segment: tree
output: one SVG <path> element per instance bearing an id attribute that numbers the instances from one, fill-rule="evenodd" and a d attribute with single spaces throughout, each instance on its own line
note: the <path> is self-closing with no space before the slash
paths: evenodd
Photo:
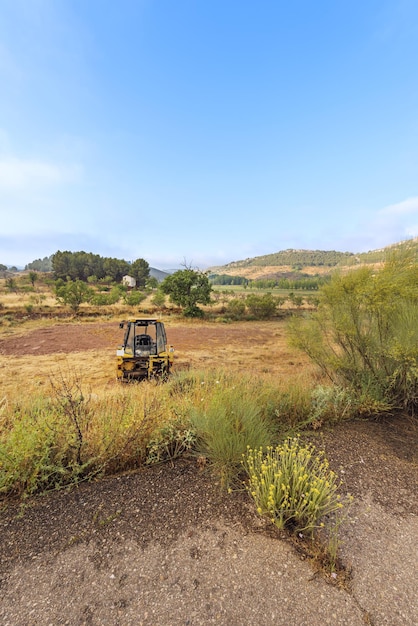
<path id="1" fill-rule="evenodd" d="M 159 283 L 156 277 L 152 276 L 151 276 L 147 279 L 146 283 L 146 287 L 149 289 L 153 290 L 158 288 L 159 284 Z"/>
<path id="2" fill-rule="evenodd" d="M 34 286 L 36 281 L 38 280 L 38 276 L 37 272 L 34 271 L 30 271 L 29 274 L 29 279 L 32 285 L 33 286 Z"/>
<path id="3" fill-rule="evenodd" d="M 17 283 L 15 278 L 11 277 L 10 277 L 6 279 L 6 283 L 5 283 L 7 288 L 10 292 L 15 291 L 17 294 Z"/>
<path id="4" fill-rule="evenodd" d="M 202 310 L 197 305 L 198 303 L 203 304 L 209 304 L 212 288 L 207 275 L 202 272 L 194 270 L 190 268 L 178 271 L 164 279 L 161 285 L 161 289 L 165 294 L 169 295 L 171 301 L 184 309 L 184 315 L 190 317 L 197 317 L 203 314 Z"/>
<path id="5" fill-rule="evenodd" d="M 158 308 L 164 308 L 166 295 L 160 290 L 162 289 L 158 289 L 154 294 L 151 300 L 153 305 L 157 307 Z"/>
<path id="6" fill-rule="evenodd" d="M 45 257 L 42 259 L 38 259 L 26 265 L 25 268 L 27 270 L 33 270 L 41 272 L 48 272 L 52 271 L 52 255 L 49 257 Z"/>
<path id="7" fill-rule="evenodd" d="M 57 301 L 70 307 L 74 313 L 78 312 L 80 305 L 84 302 L 89 302 L 94 292 L 86 283 L 80 280 L 72 281 L 71 280 L 66 282 L 60 280 L 56 282 L 55 292 Z"/>
<path id="8" fill-rule="evenodd" d="M 149 277 L 150 270 L 148 262 L 141 258 L 139 258 L 132 263 L 129 269 L 129 273 L 136 281 L 136 287 L 145 287 L 146 282 Z"/>
<path id="9" fill-rule="evenodd" d="M 82 252 L 57 251 L 52 257 L 52 266 L 54 273 L 56 279 L 69 280 L 81 280 L 85 281 L 91 276 L 96 276 L 99 281 L 106 276 L 110 276 L 116 282 L 120 282 L 123 276 L 129 273 L 131 267 L 127 261 L 111 258 L 104 257 L 90 253 Z"/>

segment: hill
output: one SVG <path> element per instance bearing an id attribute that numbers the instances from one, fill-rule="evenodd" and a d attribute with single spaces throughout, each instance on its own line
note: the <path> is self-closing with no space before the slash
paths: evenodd
<path id="1" fill-rule="evenodd" d="M 155 278 L 159 281 L 157 282 L 162 282 L 168 275 L 169 277 L 169 272 L 160 270 L 152 267 L 150 267 L 150 276 Z"/>
<path id="2" fill-rule="evenodd" d="M 232 262 L 223 266 L 210 267 L 207 271 L 213 275 L 221 275 L 238 276 L 253 280 L 260 279 L 288 277 L 292 275 L 324 275 L 329 274 L 336 269 L 344 269 L 356 267 L 367 264 L 376 265 L 384 261 L 389 252 L 397 248 L 412 247 L 418 252 L 418 238 L 395 243 L 383 248 L 363 253 L 342 252 L 333 250 L 329 251 L 319 250 L 289 249 L 265 255 Z"/>

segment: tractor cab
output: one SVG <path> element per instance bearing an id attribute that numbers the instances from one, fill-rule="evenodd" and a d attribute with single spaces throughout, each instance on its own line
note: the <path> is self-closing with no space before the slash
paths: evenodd
<path id="1" fill-rule="evenodd" d="M 173 348 L 168 346 L 164 324 L 159 319 L 134 319 L 119 323 L 120 328 L 125 330 L 123 344 L 117 349 L 117 378 L 121 380 L 139 380 L 169 374 L 173 361 Z"/>

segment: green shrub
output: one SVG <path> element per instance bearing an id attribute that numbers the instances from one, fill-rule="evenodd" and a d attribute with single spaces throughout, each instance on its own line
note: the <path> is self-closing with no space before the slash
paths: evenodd
<path id="1" fill-rule="evenodd" d="M 251 390 L 243 386 L 226 386 L 226 381 L 218 381 L 218 388 L 202 392 L 201 406 L 194 405 L 190 410 L 190 421 L 197 438 L 196 445 L 197 451 L 206 458 L 219 476 L 223 487 L 227 487 L 235 483 L 240 473 L 242 455 L 248 446 L 255 447 L 269 445 L 274 435 L 274 429 L 273 420 L 265 414 L 266 409 L 260 401 L 260 395 L 254 395 Z"/>
<path id="2" fill-rule="evenodd" d="M 151 301 L 153 305 L 159 308 L 161 308 L 165 306 L 165 302 L 166 298 L 165 294 L 160 290 L 158 289 L 154 295 L 152 297 Z"/>
<path id="3" fill-rule="evenodd" d="M 128 293 L 124 296 L 126 304 L 130 306 L 136 306 L 138 305 L 146 299 L 146 295 L 145 294 L 141 292 L 136 290 L 132 290 L 132 291 Z"/>
<path id="4" fill-rule="evenodd" d="M 91 298 L 90 303 L 95 306 L 104 306 L 109 305 L 113 303 L 110 294 L 102 293 L 97 293 Z"/>
<path id="5" fill-rule="evenodd" d="M 100 287 L 100 291 L 96 292 L 91 296 L 90 303 L 95 306 L 108 306 L 117 303 L 121 298 L 124 292 L 119 289 L 118 285 L 109 290 L 109 287 L 105 286 L 106 287 Z"/>
<path id="6" fill-rule="evenodd" d="M 233 299 L 229 301 L 226 307 L 226 313 L 231 319 L 236 320 L 240 320 L 245 316 L 246 308 L 245 302 L 241 299 Z"/>
<path id="7" fill-rule="evenodd" d="M 354 394 L 345 388 L 334 385 L 329 386 L 319 385 L 313 389 L 311 396 L 311 409 L 309 417 L 309 422 L 316 429 L 326 422 L 330 423 L 354 417 L 358 410 L 359 403 Z"/>
<path id="8" fill-rule="evenodd" d="M 156 464 L 173 460 L 191 451 L 195 445 L 196 441 L 196 434 L 193 429 L 176 420 L 170 421 L 163 425 L 154 433 L 147 446 L 146 459 L 146 464 Z"/>
<path id="9" fill-rule="evenodd" d="M 249 478 L 247 488 L 256 505 L 259 514 L 268 516 L 278 528 L 290 527 L 300 532 L 305 531 L 312 533 L 316 527 L 323 526 L 325 517 L 340 510 L 343 506 L 338 491 L 339 483 L 335 474 L 329 468 L 329 464 L 322 453 L 316 453 L 313 445 L 301 445 L 299 438 L 293 438 L 274 448 L 249 448 L 244 455 L 243 463 Z"/>
<path id="10" fill-rule="evenodd" d="M 66 282 L 62 280 L 56 280 L 55 287 L 56 298 L 59 303 L 67 305 L 71 308 L 74 313 L 77 313 L 82 303 L 89 302 L 94 294 L 93 289 L 84 282 L 80 280 L 74 281 L 70 280 Z"/>
<path id="11" fill-rule="evenodd" d="M 263 295 L 252 294 L 248 295 L 245 301 L 250 313 L 254 318 L 259 319 L 266 319 L 275 315 L 277 307 L 277 302 L 271 293 L 267 293 Z"/>
<path id="12" fill-rule="evenodd" d="M 288 326 L 293 344 L 306 352 L 320 368 L 330 381 L 339 386 L 349 386 L 358 394 L 392 409 L 404 409 L 413 414 L 418 410 L 418 264 L 413 251 L 407 251 L 390 256 L 382 269 L 377 272 L 367 267 L 352 271 L 346 275 L 335 275 L 329 284 L 320 290 L 320 302 L 317 312 L 306 318 L 294 318 Z"/>

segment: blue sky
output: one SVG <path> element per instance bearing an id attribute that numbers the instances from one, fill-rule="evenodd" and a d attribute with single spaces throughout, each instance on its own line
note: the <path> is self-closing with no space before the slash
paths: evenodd
<path id="1" fill-rule="evenodd" d="M 293 0 L 108 0 L 0 0 L 0 262 L 21 266 L 60 250 L 84 251 L 129 260 L 144 258 L 155 268 L 175 268 L 185 263 L 202 268 L 291 248 L 324 249 L 358 252 L 374 249 L 418 235 L 418 2 L 414 0 Z"/>

